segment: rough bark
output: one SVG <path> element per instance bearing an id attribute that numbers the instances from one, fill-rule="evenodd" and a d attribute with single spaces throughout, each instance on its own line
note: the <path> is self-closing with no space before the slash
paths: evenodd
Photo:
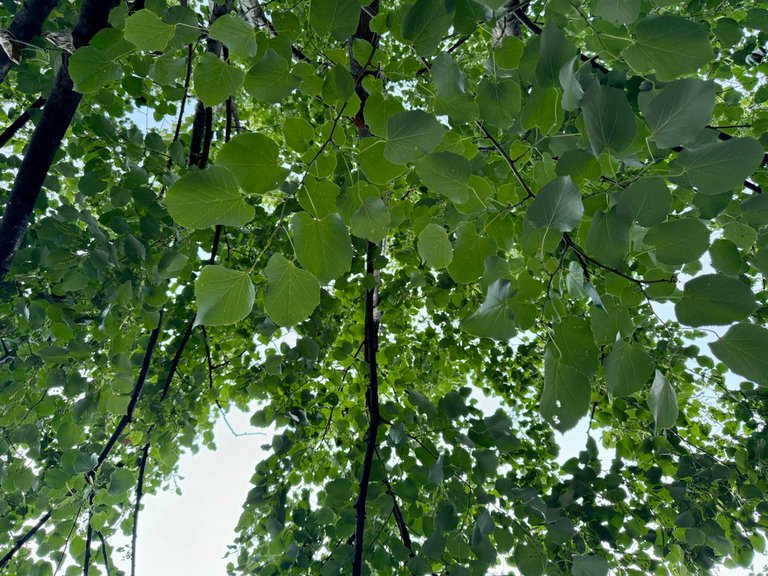
<path id="1" fill-rule="evenodd" d="M 54 7 L 58 4 L 58 0 L 27 0 L 19 9 L 8 29 L 7 34 L 9 41 L 17 40 L 27 43 L 40 34 L 43 25 Z M 8 73 L 15 64 L 4 49 L 0 49 L 0 83 L 2 83 Z"/>
<path id="2" fill-rule="evenodd" d="M 7 202 L 0 225 L 0 281 L 2 281 L 21 243 L 43 183 L 80 102 L 82 95 L 73 90 L 73 84 L 68 73 L 68 56 L 64 53 L 61 65 L 41 118 L 33 134 Z M 93 36 L 108 24 L 108 16 L 111 9 L 118 4 L 119 0 L 85 0 L 73 31 L 73 40 L 75 47 L 86 46 Z"/>

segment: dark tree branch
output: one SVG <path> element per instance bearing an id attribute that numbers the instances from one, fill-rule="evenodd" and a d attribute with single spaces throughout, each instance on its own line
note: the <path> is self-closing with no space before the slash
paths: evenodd
<path id="1" fill-rule="evenodd" d="M 384 475 L 383 482 L 393 502 L 392 512 L 403 543 L 406 548 L 411 551 L 410 556 L 414 555 L 412 547 L 412 542 L 409 531 L 398 502 L 397 497 L 386 474 Z M 380 461 L 381 457 L 377 448 L 376 450 L 376 454 Z"/>
<path id="2" fill-rule="evenodd" d="M 131 538 L 131 575 L 136 576 L 136 556 L 139 514 L 144 487 L 144 481 L 150 446 L 150 442 L 147 441 L 142 449 L 139 465 L 139 470 L 136 493 L 136 499 L 134 507 L 134 514 Z"/>
<path id="3" fill-rule="evenodd" d="M 40 121 L 33 134 L 12 188 L 0 224 L 0 282 L 4 279 L 15 254 L 22 241 L 45 178 L 80 102 L 82 95 L 74 91 L 72 80 L 68 73 L 68 57 L 65 53 Z M 109 12 L 120 0 L 84 0 L 73 33 L 73 43 L 76 48 L 86 45 L 99 30 L 107 26 Z"/>
<path id="4" fill-rule="evenodd" d="M 57 576 L 60 568 L 63 562 L 66 557 L 66 552 L 68 548 L 69 543 L 77 525 L 80 515 L 82 511 L 82 506 L 80 506 L 76 514 L 66 538 L 63 545 L 61 554 L 57 562 L 56 567 L 53 573 L 53 576 Z"/>
<path id="5" fill-rule="evenodd" d="M 103 560 L 105 565 L 105 569 L 107 573 L 107 576 L 110 576 L 111 572 L 108 553 L 107 544 L 105 539 L 101 531 L 97 531 L 97 535 L 100 541 Z"/>
<path id="6" fill-rule="evenodd" d="M 186 66 L 186 72 L 184 86 L 184 91 L 180 105 L 180 109 L 173 137 L 173 142 L 177 141 L 180 135 L 181 126 L 184 116 L 186 105 L 186 101 L 188 96 L 191 78 L 193 54 L 194 50 L 193 44 L 188 44 L 188 52 Z"/>
<path id="7" fill-rule="evenodd" d="M 109 455 L 128 424 L 132 422 L 134 412 L 140 395 L 143 388 L 157 342 L 162 322 L 163 311 L 161 310 L 157 326 L 152 331 L 145 352 L 141 368 L 128 405 L 126 412 L 121 418 L 111 436 L 98 457 L 97 462 L 90 471 L 85 475 L 92 481 L 97 471 Z"/>
<path id="8" fill-rule="evenodd" d="M 46 101 L 46 98 L 39 97 L 15 120 L 0 134 L 0 147 L 5 146 L 14 136 L 29 120 L 31 116 L 30 111 L 34 109 L 39 109 L 43 107 Z"/>
<path id="9" fill-rule="evenodd" d="M 364 332 L 365 336 L 364 357 L 368 366 L 368 385 L 366 393 L 366 401 L 369 417 L 366 446 L 363 463 L 358 495 L 355 505 L 356 513 L 355 541 L 352 570 L 352 576 L 361 576 L 362 568 L 364 541 L 364 535 L 366 520 L 366 505 L 371 475 L 373 458 L 376 450 L 378 429 L 381 423 L 379 407 L 378 374 L 377 359 L 379 323 L 377 306 L 378 294 L 377 286 L 366 291 L 365 302 L 365 317 Z M 376 245 L 369 241 L 366 258 L 366 272 L 371 278 L 375 278 L 376 272 L 374 264 Z"/>
<path id="10" fill-rule="evenodd" d="M 44 514 L 34 526 L 16 540 L 13 547 L 0 559 L 0 572 L 6 566 L 17 552 L 35 535 L 50 518 L 52 512 L 49 510 Z"/>
<path id="11" fill-rule="evenodd" d="M 583 269 L 588 276 L 588 272 L 586 262 L 591 263 L 598 267 L 608 271 L 634 283 L 640 286 L 658 283 L 676 283 L 676 277 L 648 280 L 631 276 L 615 268 L 602 263 L 590 256 L 579 246 L 571 239 L 568 233 L 563 233 L 563 239 L 567 248 L 572 249 L 579 259 Z"/>
<path id="12" fill-rule="evenodd" d="M 526 192 L 526 199 L 533 198 L 535 197 L 531 189 L 524 179 L 516 166 L 514 161 L 490 132 L 480 121 L 475 122 L 475 123 L 483 133 L 486 139 L 488 139 L 496 150 L 504 159 L 512 171 L 518 181 Z"/>
<path id="13" fill-rule="evenodd" d="M 58 4 L 58 0 L 25 0 L 17 11 L 7 31 L 8 40 L 12 42 L 16 40 L 24 43 L 28 43 L 40 34 L 43 25 L 54 7 Z M 13 59 L 0 47 L 0 82 L 1 84 L 14 64 Z M 15 46 L 11 46 L 12 51 Z"/>
<path id="14" fill-rule="evenodd" d="M 239 5 L 239 10 L 240 16 L 255 28 L 267 30 L 271 38 L 277 36 L 277 32 L 261 6 L 259 0 L 240 0 Z M 291 45 L 292 54 L 295 59 L 301 61 L 309 61 L 309 58 L 304 54 L 302 50 L 295 45 Z"/>
<path id="15" fill-rule="evenodd" d="M 95 494 L 95 490 L 92 485 L 89 497 L 89 507 L 86 530 L 85 553 L 83 564 L 83 576 L 88 576 L 90 568 L 92 541 L 93 532 L 91 524 L 93 515 L 93 502 Z"/>
<path id="16" fill-rule="evenodd" d="M 197 316 L 193 314 L 187 324 L 187 328 L 185 329 L 170 365 L 162 391 L 160 398 L 161 403 L 166 398 L 169 392 L 170 386 L 174 376 L 178 368 L 182 354 L 186 345 L 190 338 L 194 327 L 194 321 Z"/>

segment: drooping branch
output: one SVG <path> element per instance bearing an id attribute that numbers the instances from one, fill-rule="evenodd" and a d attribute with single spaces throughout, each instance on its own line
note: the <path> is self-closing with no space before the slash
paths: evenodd
<path id="1" fill-rule="evenodd" d="M 72 120 L 82 97 L 79 93 L 74 91 L 73 84 L 68 72 L 68 54 L 63 54 L 62 61 L 40 121 L 33 134 L 12 188 L 0 224 L 0 282 L 4 279 L 14 256 L 22 241 L 36 202 L 55 155 Z M 109 12 L 120 0 L 84 0 L 72 34 L 75 48 L 86 45 L 96 33 L 107 25 Z"/>
<path id="2" fill-rule="evenodd" d="M 39 109 L 43 107 L 46 101 L 46 98 L 39 97 L 15 120 L 0 134 L 0 147 L 4 147 L 29 120 L 31 117 L 30 110 Z"/>
<path id="3" fill-rule="evenodd" d="M 532 21 L 523 10 L 518 8 L 513 11 L 514 16 L 527 28 L 533 33 L 538 34 L 542 34 L 542 28 Z M 583 62 L 589 63 L 594 68 L 605 74 L 610 72 L 609 68 L 600 62 L 596 56 L 588 56 L 579 52 L 579 59 Z M 744 183 L 744 187 L 758 193 L 762 193 L 761 187 L 757 184 L 748 179 Z M 720 140 L 730 140 L 732 136 L 715 127 L 707 126 L 716 131 Z M 768 153 L 764 153 L 762 166 L 768 166 Z M 682 147 L 671 148 L 678 152 L 683 151 Z"/>
<path id="4" fill-rule="evenodd" d="M 39 519 L 37 523 L 15 541 L 14 545 L 0 560 L 0 570 L 1 572 L 14 556 L 45 524 L 51 517 L 52 512 L 49 510 Z"/>
<path id="5" fill-rule="evenodd" d="M 368 384 L 366 392 L 366 405 L 369 417 L 366 445 L 357 499 L 355 504 L 356 514 L 356 523 L 352 572 L 352 576 L 361 576 L 362 570 L 367 497 L 369 489 L 373 459 L 377 446 L 377 435 L 381 420 L 379 405 L 378 376 L 377 358 L 379 321 L 377 306 L 378 302 L 378 282 L 374 281 L 374 286 L 366 291 L 365 300 L 364 345 L 364 357 L 368 367 Z M 369 241 L 366 256 L 366 272 L 372 279 L 376 277 L 374 262 L 376 253 L 376 245 Z"/>
<path id="6" fill-rule="evenodd" d="M 8 29 L 5 38 L 7 45 L 0 47 L 0 82 L 1 84 L 15 63 L 13 53 L 15 48 L 14 41 L 28 43 L 40 34 L 43 25 L 54 7 L 58 4 L 58 0 L 27 0 L 21 4 Z M 11 50 L 11 54 L 7 54 L 7 50 Z"/>
<path id="7" fill-rule="evenodd" d="M 563 237 L 566 247 L 572 249 L 579 259 L 584 269 L 586 269 L 586 265 L 585 261 L 641 286 L 643 285 L 661 283 L 676 283 L 676 277 L 648 280 L 641 278 L 636 278 L 625 273 L 615 268 L 602 263 L 589 255 L 578 245 L 573 241 L 568 233 L 564 233 Z"/>

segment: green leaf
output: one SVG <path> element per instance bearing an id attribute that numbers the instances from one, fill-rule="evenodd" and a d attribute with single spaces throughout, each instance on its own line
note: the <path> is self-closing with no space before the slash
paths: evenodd
<path id="1" fill-rule="evenodd" d="M 513 124 L 521 107 L 521 92 L 518 82 L 512 78 L 493 79 L 484 77 L 478 86 L 476 100 L 480 114 L 484 121 L 499 128 L 507 128 Z"/>
<path id="2" fill-rule="evenodd" d="M 244 86 L 246 92 L 254 98 L 269 103 L 275 103 L 279 102 L 291 94 L 300 85 L 300 78 L 292 74 L 290 62 L 278 54 L 274 49 L 270 48 L 266 52 L 263 57 L 254 64 L 245 77 Z"/>
<path id="3" fill-rule="evenodd" d="M 426 186 L 432 190 L 442 194 L 455 203 L 463 203 L 469 199 L 469 178 L 471 174 L 471 166 L 468 160 L 462 156 L 449 152 L 435 152 L 422 157 L 415 165 L 416 172 Z"/>
<path id="4" fill-rule="evenodd" d="M 110 496 L 117 496 L 127 493 L 136 483 L 136 479 L 133 473 L 128 469 L 120 467 L 115 469 L 111 474 L 109 483 L 108 492 Z"/>
<path id="5" fill-rule="evenodd" d="M 678 417 L 679 409 L 677 403 L 675 391 L 673 387 L 659 370 L 656 370 L 653 384 L 649 393 L 648 404 L 654 420 L 656 430 L 674 427 Z"/>
<path id="6" fill-rule="evenodd" d="M 268 288 L 264 296 L 265 311 L 274 322 L 281 326 L 292 326 L 307 318 L 319 304 L 320 298 L 320 283 L 311 273 L 298 268 L 280 254 L 274 254 L 270 259 L 265 269 L 265 275 L 268 281 Z"/>
<path id="7" fill-rule="evenodd" d="M 573 556 L 572 576 L 608 576 L 609 570 L 609 566 L 606 560 L 600 556 L 592 555 Z"/>
<path id="8" fill-rule="evenodd" d="M 125 39 L 135 45 L 139 50 L 148 51 L 164 51 L 176 31 L 176 25 L 168 24 L 164 22 L 153 12 L 147 9 L 143 9 L 138 11 L 126 18 L 124 31 Z"/>
<path id="9" fill-rule="evenodd" d="M 641 0 L 598 0 L 598 12 L 601 17 L 606 20 L 617 26 L 634 22 L 639 17 L 641 6 Z"/>
<path id="10" fill-rule="evenodd" d="M 294 236 L 294 245 L 298 261 L 323 284 L 327 283 L 339 277 L 350 269 L 353 253 L 351 241 L 347 228 L 338 214 L 330 214 L 321 219 L 316 219 L 305 212 L 298 212 L 291 217 L 291 225 Z"/>
<path id="11" fill-rule="evenodd" d="M 306 119 L 299 117 L 288 117 L 283 120 L 282 131 L 287 145 L 294 150 L 301 153 L 306 152 L 315 138 L 315 132 L 313 126 Z"/>
<path id="12" fill-rule="evenodd" d="M 642 389 L 649 380 L 654 371 L 654 361 L 639 343 L 619 340 L 615 345 L 605 361 L 605 369 L 604 373 L 606 384 L 611 393 L 617 396 L 628 396 Z"/>
<path id="13" fill-rule="evenodd" d="M 598 212 L 594 214 L 585 242 L 585 246 L 588 254 L 603 264 L 611 266 L 620 266 L 624 261 L 629 248 L 629 240 L 630 222 L 618 215 L 614 208 L 607 212 Z"/>
<path id="14" fill-rule="evenodd" d="M 672 198 L 664 179 L 652 177 L 646 177 L 638 180 L 622 191 L 617 207 L 617 214 L 623 218 L 634 221 L 645 227 L 653 226 L 664 222 L 669 212 Z"/>
<path id="15" fill-rule="evenodd" d="M 544 359 L 544 385 L 541 396 L 540 403 L 541 414 L 560 432 L 564 432 L 574 427 L 582 417 L 587 414 L 591 395 L 591 379 L 581 371 L 565 363 L 558 357 L 555 346 L 550 344 L 545 348 Z"/>
<path id="16" fill-rule="evenodd" d="M 569 111 L 573 111 L 577 109 L 584 95 L 584 91 L 578 79 L 578 75 L 579 69 L 578 65 L 580 60 L 578 54 L 564 64 L 559 73 L 559 82 L 563 92 L 562 99 L 562 109 Z"/>
<path id="17" fill-rule="evenodd" d="M 517 332 L 514 320 L 514 314 L 510 307 L 509 300 L 511 293 L 511 285 L 508 280 L 500 279 L 492 283 L 488 288 L 486 299 L 476 311 L 461 321 L 461 328 L 472 335 L 502 341 L 511 339 Z"/>
<path id="18" fill-rule="evenodd" d="M 679 322 L 691 326 L 724 325 L 747 318 L 753 312 L 759 307 L 750 288 L 741 281 L 718 274 L 708 274 L 694 278 L 685 284 L 682 298 L 675 306 L 676 315 Z"/>
<path id="19" fill-rule="evenodd" d="M 390 163 L 385 156 L 385 151 L 386 143 L 380 140 L 376 140 L 360 151 L 357 158 L 360 166 L 368 180 L 373 183 L 382 185 L 387 184 L 407 171 L 406 166 Z"/>
<path id="20" fill-rule="evenodd" d="M 324 81 L 322 90 L 323 98 L 330 103 L 342 103 L 351 97 L 354 92 L 354 81 L 349 71 L 339 66 L 334 66 L 326 75 Z"/>
<path id="21" fill-rule="evenodd" d="M 473 223 L 464 223 L 456 230 L 456 240 L 454 248 L 454 257 L 448 268 L 449 275 L 457 282 L 462 283 L 474 282 L 483 274 L 485 258 L 496 253 L 497 247 L 493 239 L 479 235 Z"/>
<path id="22" fill-rule="evenodd" d="M 559 90 L 553 87 L 547 88 L 541 88 L 535 87 L 532 92 L 528 97 L 525 105 L 522 109 L 521 118 L 521 125 L 526 131 L 537 127 L 543 135 L 553 134 L 557 132 L 563 121 L 563 108 L 561 105 L 561 95 Z"/>
<path id="23" fill-rule="evenodd" d="M 443 98 L 450 98 L 465 94 L 465 78 L 463 73 L 455 62 L 450 54 L 446 52 L 441 52 L 434 58 L 430 72 L 431 78 L 438 95 Z"/>
<path id="24" fill-rule="evenodd" d="M 402 22 L 401 29 L 401 34 L 404 40 L 409 41 L 414 47 L 418 55 L 423 57 L 430 56 L 434 53 L 443 37 L 448 31 L 453 22 L 454 4 L 453 0 L 416 0 L 415 4 L 411 7 Z"/>
<path id="25" fill-rule="evenodd" d="M 741 255 L 737 247 L 732 241 L 724 239 L 718 239 L 712 242 L 709 251 L 712 264 L 716 271 L 727 276 L 736 277 L 738 276 L 743 264 Z"/>
<path id="26" fill-rule="evenodd" d="M 207 52 L 200 58 L 195 67 L 193 76 L 196 96 L 202 100 L 205 106 L 214 106 L 223 102 L 237 91 L 243 83 L 244 73 L 241 69 L 227 63 L 211 53 Z"/>
<path id="27" fill-rule="evenodd" d="M 244 191 L 248 194 L 257 195 L 277 188 L 286 173 L 280 164 L 278 147 L 272 139 L 262 134 L 256 133 L 247 133 L 235 136 L 232 140 L 224 145 L 216 158 L 216 164 L 227 169 L 233 174 Z"/>
<path id="28" fill-rule="evenodd" d="M 432 152 L 441 141 L 446 129 L 434 116 L 419 110 L 396 113 L 390 116 L 387 126 L 387 141 L 384 153 L 385 158 L 395 164 L 405 164 L 416 161 L 423 155 Z"/>
<path id="29" fill-rule="evenodd" d="M 676 220 L 672 220 L 650 228 L 644 238 L 644 243 L 651 246 L 655 249 L 656 260 L 665 264 L 676 266 L 688 263 L 698 259 L 706 252 L 709 246 L 709 231 L 705 225 L 697 219 L 689 218 L 681 218 Z"/>
<path id="30" fill-rule="evenodd" d="M 539 58 L 536 68 L 536 79 L 541 87 L 560 87 L 559 79 L 560 71 L 572 58 L 576 52 L 573 45 L 564 35 L 559 26 L 549 20 L 541 33 L 540 40 Z"/>
<path id="31" fill-rule="evenodd" d="M 622 51 L 622 55 L 631 68 L 640 74 L 655 71 L 658 79 L 662 81 L 671 81 L 682 75 L 695 72 L 710 61 L 713 55 L 706 33 L 700 25 L 683 17 L 671 15 L 649 15 L 636 25 L 634 43 Z"/>
<path id="32" fill-rule="evenodd" d="M 700 194 L 713 195 L 742 188 L 744 180 L 754 173 L 762 164 L 764 151 L 761 145 L 754 138 L 736 138 L 723 142 L 715 142 L 680 152 L 677 157 L 670 165 L 670 169 L 681 172 Z"/>
<path id="33" fill-rule="evenodd" d="M 566 232 L 572 230 L 577 227 L 583 216 L 584 210 L 580 192 L 569 176 L 559 177 L 545 185 L 538 193 L 527 209 L 527 218 L 531 225 L 537 228 L 546 228 Z"/>
<path id="34" fill-rule="evenodd" d="M 220 224 L 241 227 L 251 221 L 255 214 L 254 208 L 246 203 L 239 189 L 236 179 L 229 170 L 221 167 L 212 167 L 202 171 L 194 170 L 187 173 L 173 184 L 168 191 L 165 201 L 166 206 L 172 218 L 180 225 L 188 228 L 201 229 Z"/>
<path id="35" fill-rule="evenodd" d="M 120 79 L 122 75 L 122 70 L 119 65 L 109 58 L 105 53 L 98 49 L 90 46 L 86 46 L 76 50 L 69 59 L 68 70 L 76 91 L 85 94 L 94 92 L 111 82 Z"/>
<path id="36" fill-rule="evenodd" d="M 768 386 L 768 345 L 768 330 L 761 326 L 742 322 L 733 326 L 720 338 L 709 345 L 715 356 L 719 359 L 733 372 L 763 386 Z"/>
<path id="37" fill-rule="evenodd" d="M 421 259 L 431 267 L 437 269 L 446 268 L 451 262 L 453 258 L 453 248 L 449 238 L 443 227 L 437 224 L 430 223 L 419 233 L 417 244 L 417 248 Z"/>
<path id="38" fill-rule="evenodd" d="M 210 28 L 208 37 L 225 43 L 231 54 L 235 56 L 248 57 L 252 57 L 256 55 L 258 51 L 258 47 L 253 27 L 240 17 L 233 14 L 225 14 L 218 17 Z"/>
<path id="39" fill-rule="evenodd" d="M 309 11 L 309 22 L 316 32 L 322 36 L 330 35 L 340 42 L 344 42 L 352 36 L 357 28 L 361 5 L 359 0 L 311 0 Z"/>
<path id="40" fill-rule="evenodd" d="M 217 265 L 207 265 L 202 270 L 195 282 L 195 294 L 197 306 L 195 325 L 216 326 L 233 324 L 242 320 L 249 315 L 253 307 L 255 296 L 255 290 L 248 272 L 233 270 Z"/>
<path id="41" fill-rule="evenodd" d="M 624 151 L 633 142 L 636 132 L 635 116 L 624 92 L 618 89 L 593 83 L 585 93 L 581 103 L 586 133 L 589 139 L 594 154 L 598 155 L 606 149 L 619 153 Z"/>
<path id="42" fill-rule="evenodd" d="M 572 428 L 588 411 L 591 394 L 591 382 L 599 364 L 599 351 L 595 345 L 590 327 L 585 320 L 569 315 L 555 327 L 553 340 L 546 347 L 544 357 L 544 385 L 540 402 L 541 413 L 559 431 L 564 432 Z"/>
<path id="43" fill-rule="evenodd" d="M 652 132 L 652 137 L 658 146 L 665 148 L 687 145 L 695 139 L 709 122 L 715 103 L 715 82 L 692 78 L 688 78 L 675 81 L 667 85 L 648 103 L 643 112 Z"/>
<path id="44" fill-rule="evenodd" d="M 381 241 L 387 234 L 391 219 L 389 211 L 383 201 L 378 196 L 368 196 L 364 200 L 361 206 L 352 216 L 350 222 L 352 233 L 356 236 L 375 242 Z"/>
<path id="45" fill-rule="evenodd" d="M 524 542 L 515 546 L 514 555 L 514 559 L 515 565 L 520 572 L 522 576 L 542 576 L 546 567 L 547 561 L 546 556 L 540 545 Z"/>

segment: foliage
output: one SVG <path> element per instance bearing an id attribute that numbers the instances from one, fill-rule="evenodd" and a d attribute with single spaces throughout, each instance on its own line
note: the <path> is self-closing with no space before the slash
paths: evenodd
<path id="1" fill-rule="evenodd" d="M 253 410 L 252 424 L 274 430 L 269 457 L 257 464 L 228 560 L 231 574 L 434 574 L 464 576 L 515 570 L 524 575 L 701 574 L 721 564 L 746 568 L 764 548 L 768 519 L 768 340 L 765 277 L 768 272 L 768 203 L 766 174 L 768 5 L 752 2 L 422 0 L 361 5 L 357 0 L 183 2 L 27 1 L 28 10 L 2 4 L 2 141 L 3 220 L 0 226 L 0 403 L 0 567 L 13 574 L 116 573 L 112 536 L 135 533 L 143 494 L 168 489 L 182 451 L 212 444 L 212 423 L 230 407 Z M 581 421 L 584 449 L 560 464 L 558 441 Z"/>

